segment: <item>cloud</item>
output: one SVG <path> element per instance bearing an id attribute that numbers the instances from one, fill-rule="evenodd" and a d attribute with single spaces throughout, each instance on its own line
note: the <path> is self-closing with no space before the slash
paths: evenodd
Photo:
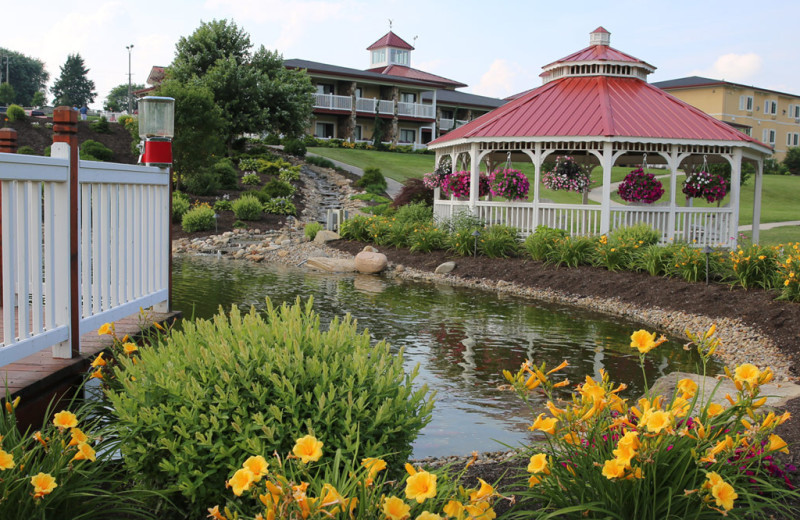
<path id="1" fill-rule="evenodd" d="M 757 76 L 761 71 L 763 63 L 763 59 L 756 53 L 737 54 L 733 53 L 728 53 L 719 57 L 710 68 L 703 70 L 696 70 L 692 72 L 693 75 L 708 76 L 714 79 L 723 79 L 728 81 L 741 82 L 748 80 Z"/>
<path id="2" fill-rule="evenodd" d="M 503 59 L 496 59 L 489 67 L 486 73 L 482 74 L 479 83 L 471 90 L 476 94 L 494 97 L 503 98 L 516 93 L 526 88 L 530 88 L 534 85 L 524 85 L 528 75 L 519 64 Z"/>

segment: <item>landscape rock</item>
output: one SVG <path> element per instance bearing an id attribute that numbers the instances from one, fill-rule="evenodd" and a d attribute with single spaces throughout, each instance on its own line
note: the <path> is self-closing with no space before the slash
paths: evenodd
<path id="1" fill-rule="evenodd" d="M 454 261 L 451 261 L 440 264 L 435 270 L 435 274 L 447 274 L 451 272 L 455 269 L 456 265 Z"/>
<path id="2" fill-rule="evenodd" d="M 355 260 L 351 258 L 343 259 L 339 258 L 317 257 L 310 257 L 305 264 L 309 267 L 332 273 L 343 273 L 356 272 Z"/>
<path id="3" fill-rule="evenodd" d="M 366 252 L 378 253 L 379 251 L 374 247 L 370 245 L 368 245 L 364 247 L 363 251 Z"/>
<path id="4" fill-rule="evenodd" d="M 330 241 L 337 240 L 341 238 L 338 233 L 331 231 L 325 230 L 321 230 L 315 235 L 314 242 L 318 244 L 322 244 L 326 243 Z"/>
<path id="5" fill-rule="evenodd" d="M 356 269 L 361 273 L 368 274 L 373 274 L 378 273 L 385 269 L 388 263 L 389 262 L 385 254 L 375 252 L 363 251 L 356 255 L 354 261 Z"/>

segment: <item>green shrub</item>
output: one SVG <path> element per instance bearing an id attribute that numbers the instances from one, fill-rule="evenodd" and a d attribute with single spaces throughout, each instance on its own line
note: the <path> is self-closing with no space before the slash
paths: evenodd
<path id="1" fill-rule="evenodd" d="M 188 210 L 183 216 L 181 221 L 182 229 L 188 233 L 200 231 L 207 231 L 215 228 L 214 210 L 208 204 L 204 203 L 195 206 Z"/>
<path id="2" fill-rule="evenodd" d="M 371 193 L 380 193 L 385 191 L 387 187 L 386 180 L 379 168 L 366 168 L 362 177 L 354 183 L 357 186 L 362 188 Z"/>
<path id="3" fill-rule="evenodd" d="M 590 263 L 591 255 L 595 247 L 595 240 L 584 237 L 571 237 L 567 236 L 555 241 L 552 248 L 548 253 L 546 261 L 557 266 L 565 265 L 568 267 L 575 267 Z"/>
<path id="4" fill-rule="evenodd" d="M 213 195 L 219 190 L 220 186 L 217 176 L 213 171 L 207 168 L 201 168 L 191 173 L 191 175 L 185 175 L 184 180 L 186 191 L 195 195 L 204 196 Z"/>
<path id="5" fill-rule="evenodd" d="M 188 199 L 179 192 L 174 192 L 172 199 L 172 222 L 182 222 L 183 217 L 190 208 L 190 203 Z"/>
<path id="6" fill-rule="evenodd" d="M 383 217 L 379 217 L 372 220 L 369 229 L 370 241 L 378 245 L 390 245 L 391 239 L 389 232 L 393 223 L 388 219 Z"/>
<path id="7" fill-rule="evenodd" d="M 248 173 L 242 176 L 242 184 L 250 186 L 255 186 L 260 184 L 261 180 L 258 174 L 254 173 Z"/>
<path id="8" fill-rule="evenodd" d="M 90 127 L 94 132 L 99 133 L 107 134 L 111 133 L 111 131 L 108 120 L 105 116 L 101 116 L 99 119 L 89 124 Z"/>
<path id="9" fill-rule="evenodd" d="M 370 224 L 376 218 L 362 215 L 356 215 L 341 223 L 339 233 L 341 237 L 349 240 L 362 241 L 370 241 L 369 228 Z"/>
<path id="10" fill-rule="evenodd" d="M 302 158 L 306 156 L 307 150 L 305 143 L 301 140 L 297 139 L 286 139 L 284 142 L 284 152 L 294 156 Z"/>
<path id="11" fill-rule="evenodd" d="M 288 182 L 276 179 L 273 179 L 265 184 L 261 191 L 270 198 L 281 197 L 290 197 L 296 192 L 296 188 Z"/>
<path id="12" fill-rule="evenodd" d="M 391 199 L 378 194 L 370 193 L 361 193 L 350 196 L 350 200 L 358 200 L 362 201 L 380 203 L 378 204 L 390 203 Z"/>
<path id="13" fill-rule="evenodd" d="M 213 208 L 215 212 L 228 211 L 233 211 L 233 205 L 231 201 L 226 199 L 221 199 L 215 201 Z"/>
<path id="14" fill-rule="evenodd" d="M 527 237 L 523 244 L 524 248 L 533 260 L 545 262 L 547 261 L 548 256 L 555 246 L 556 241 L 564 238 L 568 235 L 565 230 L 552 228 L 542 225 L 536 227 L 535 232 Z"/>
<path id="15" fill-rule="evenodd" d="M 263 211 L 270 214 L 289 215 L 296 215 L 297 211 L 295 206 L 291 201 L 284 197 L 275 197 L 263 203 Z"/>
<path id="16" fill-rule="evenodd" d="M 87 140 L 80 144 L 81 155 L 85 154 L 101 161 L 111 161 L 113 154 L 112 150 L 101 143 L 93 140 Z"/>
<path id="17" fill-rule="evenodd" d="M 300 179 L 300 166 L 292 166 L 292 167 L 281 169 L 279 173 L 279 179 L 287 182 L 296 181 Z"/>
<path id="18" fill-rule="evenodd" d="M 306 156 L 305 161 L 310 164 L 326 168 L 334 169 L 335 167 L 334 163 L 330 160 L 324 157 L 318 156 Z"/>
<path id="19" fill-rule="evenodd" d="M 244 222 L 240 220 L 238 220 L 233 223 L 232 227 L 235 229 L 245 229 L 249 226 Z"/>
<path id="20" fill-rule="evenodd" d="M 771 247 L 764 247 L 757 245 L 750 245 L 744 249 L 740 247 L 735 251 L 731 251 L 725 261 L 730 276 L 736 284 L 740 285 L 745 289 L 756 287 L 764 289 L 776 288 L 778 284 L 778 274 L 780 266 L 776 249 Z"/>
<path id="21" fill-rule="evenodd" d="M 319 222 L 313 221 L 315 222 L 310 222 L 305 224 L 304 229 L 304 234 L 309 240 L 313 241 L 319 231 L 323 230 L 323 225 Z"/>
<path id="22" fill-rule="evenodd" d="M 24 109 L 20 106 L 15 104 L 10 104 L 7 109 L 6 115 L 9 121 L 12 122 L 19 120 L 20 121 L 24 120 L 26 116 Z"/>
<path id="23" fill-rule="evenodd" d="M 484 227 L 482 221 L 466 211 L 458 214 L 449 221 L 446 226 L 449 231 L 445 244 L 448 250 L 460 256 L 474 256 L 477 252 L 477 245 L 475 233 L 480 233 Z"/>
<path id="24" fill-rule="evenodd" d="M 43 442 L 37 442 L 29 429 L 18 424 L 15 408 L 16 403 L 8 401 L 5 407 L 0 407 L 0 449 L 3 453 L 3 468 L 0 472 L 0 518 L 7 519 L 60 518 L 101 519 L 116 518 L 156 518 L 145 503 L 146 499 L 155 497 L 154 493 L 142 490 L 124 472 L 115 459 L 118 441 L 109 425 L 102 425 L 97 416 L 97 404 L 86 404 L 76 407 L 70 403 L 72 418 L 62 410 L 55 416 L 50 408 L 45 412 L 45 421 L 36 430 Z M 39 497 L 35 497 L 31 478 L 43 472 L 55 480 L 56 487 Z M 70 445 L 81 433 L 85 435 L 84 445 Z M 58 428 L 53 421 L 57 416 L 64 427 Z M 11 467 L 7 465 L 6 454 L 12 456 Z M 73 460 L 80 450 L 85 458 Z"/>
<path id="25" fill-rule="evenodd" d="M 262 219 L 263 210 L 263 206 L 257 197 L 245 194 L 232 203 L 232 209 L 237 219 L 245 221 L 256 221 Z"/>
<path id="26" fill-rule="evenodd" d="M 480 253 L 491 258 L 505 258 L 516 255 L 519 249 L 519 233 L 518 229 L 510 226 L 502 225 L 493 225 L 483 229 L 478 239 L 478 248 Z"/>
<path id="27" fill-rule="evenodd" d="M 260 173 L 272 175 L 278 175 L 281 169 L 283 169 L 291 167 L 291 163 L 288 162 L 281 159 L 271 160 L 266 160 L 260 157 L 257 161 L 257 171 Z"/>
<path id="28" fill-rule="evenodd" d="M 222 189 L 233 190 L 237 188 L 238 175 L 232 161 L 226 157 L 216 162 L 213 167 L 213 170 Z"/>
<path id="29" fill-rule="evenodd" d="M 424 253 L 444 248 L 447 240 L 447 232 L 431 223 L 422 223 L 415 226 L 413 224 L 409 233 L 407 233 L 407 242 L 411 252 L 422 252 Z"/>
<path id="30" fill-rule="evenodd" d="M 221 503 L 228 497 L 224 481 L 251 455 L 288 454 L 297 439 L 311 433 L 328 447 L 341 449 L 344 460 L 389 454 L 389 465 L 406 461 L 413 441 L 432 416 L 432 396 L 425 385 L 413 389 L 417 369 L 405 374 L 403 348 L 395 354 L 383 340 L 373 345 L 367 332 L 359 334 L 353 318 L 334 319 L 325 332 L 321 330 L 318 315 L 312 311 L 312 302 L 276 307 L 268 300 L 264 317 L 252 310 L 243 316 L 235 305 L 227 316 L 221 312 L 211 320 L 184 322 L 182 331 L 175 331 L 153 348 L 142 349 L 138 364 L 121 358 L 118 374 L 122 389 L 108 393 L 121 439 L 120 444 L 125 467 L 147 486 L 169 492 L 178 510 L 192 518 L 206 517 L 208 505 Z"/>
<path id="31" fill-rule="evenodd" d="M 38 155 L 34 149 L 30 146 L 24 145 L 26 146 L 22 146 L 17 149 L 17 154 L 28 155 Z"/>
<path id="32" fill-rule="evenodd" d="M 403 187 L 398 195 L 393 199 L 393 205 L 398 208 L 405 205 L 415 203 L 420 203 L 430 207 L 433 207 L 433 190 L 425 186 L 424 181 L 419 178 L 409 178 L 403 183 Z"/>
<path id="33" fill-rule="evenodd" d="M 624 269 L 628 269 L 633 265 L 634 253 L 635 249 L 632 243 L 623 241 L 613 236 L 609 237 L 603 234 L 600 238 L 591 257 L 591 261 L 593 265 L 606 268 L 610 271 L 618 271 Z M 640 246 L 636 244 L 637 249 Z"/>
<path id="34" fill-rule="evenodd" d="M 262 142 L 266 145 L 273 145 L 273 146 L 282 144 L 281 143 L 281 139 L 279 135 L 275 134 L 267 134 L 262 140 Z"/>
<path id="35" fill-rule="evenodd" d="M 675 245 L 663 246 L 657 244 L 643 247 L 638 250 L 634 255 L 631 268 L 634 270 L 647 272 L 650 276 L 666 276 L 670 271 L 670 266 L 673 261 Z"/>
<path id="36" fill-rule="evenodd" d="M 364 208 L 363 211 L 370 213 L 377 216 L 389 216 L 393 214 L 395 210 L 391 207 L 390 203 L 384 203 Z"/>
<path id="37" fill-rule="evenodd" d="M 701 249 L 682 245 L 676 247 L 671 250 L 673 254 L 669 268 L 668 275 L 682 278 L 689 282 L 705 281 L 706 273 L 706 256 Z M 719 255 L 715 254 L 708 255 L 709 263 L 709 279 L 712 280 L 719 278 L 723 270 Z"/>
<path id="38" fill-rule="evenodd" d="M 239 160 L 238 166 L 241 171 L 248 172 L 252 172 L 257 171 L 259 164 L 259 160 L 255 158 L 248 157 L 244 157 Z"/>
<path id="39" fill-rule="evenodd" d="M 655 230 L 649 225 L 644 223 L 640 223 L 632 226 L 622 227 L 615 230 L 609 234 L 609 239 L 614 238 L 623 243 L 632 245 L 647 246 L 659 243 L 661 237 L 660 232 Z"/>
<path id="40" fill-rule="evenodd" d="M 432 221 L 433 217 L 433 211 L 431 207 L 423 203 L 413 203 L 399 207 L 394 215 L 395 219 L 399 222 L 404 223 L 428 223 Z"/>
<path id="41" fill-rule="evenodd" d="M 389 219 L 390 226 L 385 230 L 386 236 L 385 244 L 399 248 L 409 246 L 409 236 L 418 226 L 414 224 L 401 222 L 394 217 Z M 430 221 L 426 223 L 417 223 L 421 226 L 426 224 L 430 226 L 431 222 Z"/>
<path id="42" fill-rule="evenodd" d="M 133 116 L 129 115 L 121 115 L 117 118 L 117 122 L 122 125 L 122 126 L 127 128 L 132 122 L 136 120 Z"/>

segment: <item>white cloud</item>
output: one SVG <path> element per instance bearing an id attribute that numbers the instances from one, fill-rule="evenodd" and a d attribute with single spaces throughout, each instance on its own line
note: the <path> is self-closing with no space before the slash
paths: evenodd
<path id="1" fill-rule="evenodd" d="M 710 68 L 703 70 L 696 70 L 691 73 L 694 75 L 706 76 L 716 79 L 723 79 L 728 81 L 741 82 L 754 78 L 762 71 L 763 59 L 758 54 L 754 53 L 739 54 L 729 53 L 719 57 Z"/>
<path id="2" fill-rule="evenodd" d="M 471 90 L 476 94 L 494 97 L 503 98 L 516 93 L 526 88 L 530 88 L 534 85 L 524 85 L 528 75 L 519 64 L 503 59 L 496 59 L 489 67 L 486 73 L 482 74 L 479 83 Z"/>

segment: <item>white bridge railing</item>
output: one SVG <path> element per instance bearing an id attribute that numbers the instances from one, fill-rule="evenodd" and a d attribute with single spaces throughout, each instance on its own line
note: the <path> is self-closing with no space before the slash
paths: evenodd
<path id="1" fill-rule="evenodd" d="M 69 337 L 97 329 L 101 325 L 136 313 L 140 307 L 158 306 L 165 310 L 168 299 L 169 256 L 169 176 L 166 170 L 150 167 L 79 161 L 79 196 L 78 205 L 79 231 L 79 295 L 74 298 L 70 291 L 70 212 L 68 146 L 57 142 L 53 147 L 53 158 L 0 153 L 0 182 L 2 194 L 2 340 L 0 344 L 0 367 L 52 346 L 57 357 L 69 357 Z M 76 301 L 79 313 L 79 331 L 70 331 L 70 314 Z"/>
<path id="2" fill-rule="evenodd" d="M 733 213 L 731 208 L 704 208 L 678 207 L 672 211 L 667 207 L 615 206 L 610 209 L 610 231 L 643 223 L 662 233 L 660 243 L 683 242 L 696 247 L 706 246 L 732 248 L 736 242 L 736 233 L 731 232 Z M 570 236 L 596 236 L 601 234 L 602 207 L 598 205 L 541 203 L 527 202 L 505 202 L 478 200 L 475 206 L 475 216 L 488 225 L 501 224 L 516 227 L 523 238 L 535 232 L 537 225 L 566 230 Z M 469 202 L 461 200 L 440 200 L 438 187 L 434 196 L 434 217 L 439 222 L 451 219 L 460 213 L 471 212 Z"/>

